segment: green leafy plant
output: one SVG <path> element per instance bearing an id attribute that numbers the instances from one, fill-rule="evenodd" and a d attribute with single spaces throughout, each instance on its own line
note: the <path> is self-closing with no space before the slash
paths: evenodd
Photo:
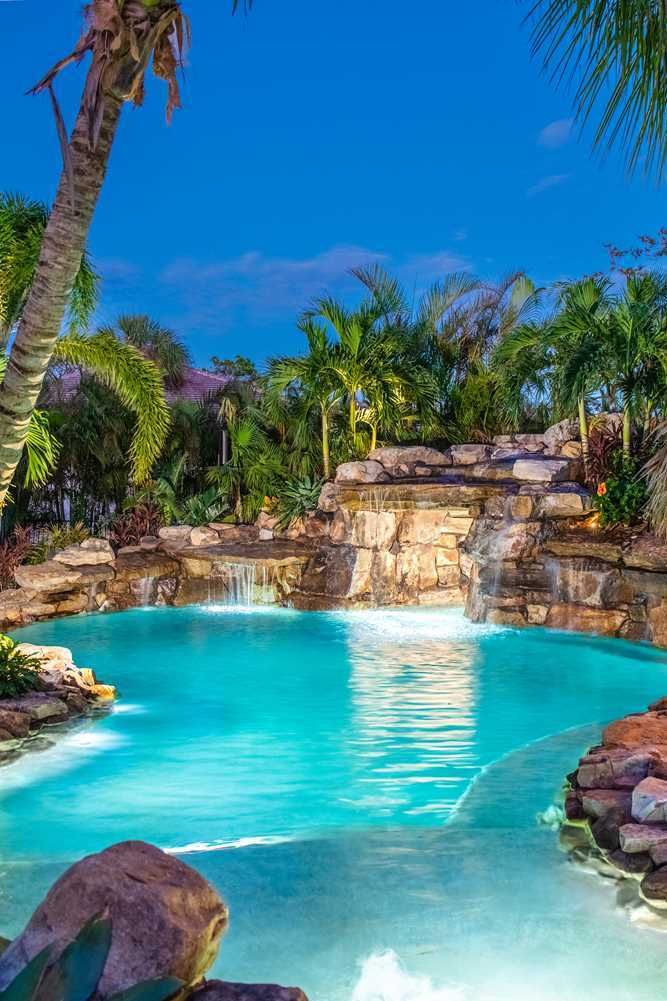
<path id="1" fill-rule="evenodd" d="M 56 525 L 50 529 L 44 539 L 33 545 L 25 562 L 32 564 L 38 564 L 47 560 L 56 552 L 69 546 L 79 544 L 89 538 L 90 532 L 82 522 L 77 522 L 73 525 Z"/>
<path id="2" fill-rule="evenodd" d="M 12 698 L 36 689 L 38 685 L 38 672 L 40 668 L 39 660 L 22 652 L 11 638 L 4 634 L 0 634 L 0 698 Z"/>
<path id="3" fill-rule="evenodd" d="M 276 512 L 278 516 L 277 529 L 283 530 L 316 508 L 324 480 L 316 479 L 307 476 L 300 479 L 287 480 L 278 491 L 276 498 Z"/>
<path id="4" fill-rule="evenodd" d="M 610 463 L 611 474 L 598 484 L 594 500 L 595 506 L 600 513 L 600 523 L 603 527 L 618 525 L 631 525 L 641 520 L 648 497 L 646 483 L 638 474 L 637 463 L 617 452 Z"/>
<path id="5" fill-rule="evenodd" d="M 97 996 L 97 988 L 103 973 L 111 945 L 112 926 L 110 919 L 95 917 L 85 924 L 76 937 L 54 961 L 51 947 L 47 947 L 35 956 L 0 993 L 0 1001 L 52 1001 L 55 997 L 62 1001 L 86 1001 Z M 113 995 L 108 1001 L 166 1001 L 182 989 L 183 985 L 180 979 L 169 977 L 139 983 Z"/>
<path id="6" fill-rule="evenodd" d="M 225 499 L 215 487 L 210 487 L 200 493 L 186 499 L 181 508 L 181 522 L 195 527 L 208 524 L 213 521 L 220 521 L 229 510 L 229 506 Z"/>

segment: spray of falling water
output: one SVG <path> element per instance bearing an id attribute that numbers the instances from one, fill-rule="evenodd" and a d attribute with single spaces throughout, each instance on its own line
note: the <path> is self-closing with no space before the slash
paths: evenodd
<path id="1" fill-rule="evenodd" d="M 449 987 L 436 987 L 428 977 L 412 976 L 403 967 L 393 949 L 385 952 L 372 955 L 364 961 L 359 978 L 350 1001 L 466 1001 L 465 994 L 461 989 Z"/>

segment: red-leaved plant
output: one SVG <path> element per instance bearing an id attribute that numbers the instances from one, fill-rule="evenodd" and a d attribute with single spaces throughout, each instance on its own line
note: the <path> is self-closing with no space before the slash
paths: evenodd
<path id="1" fill-rule="evenodd" d="M 15 571 L 26 559 L 32 548 L 30 528 L 15 527 L 5 541 L 0 544 L 0 590 L 15 587 Z"/>
<path id="2" fill-rule="evenodd" d="M 137 505 L 119 515 L 113 522 L 109 537 L 111 544 L 117 549 L 131 545 L 137 545 L 143 536 L 156 536 L 163 525 L 161 513 L 158 505 L 151 503 L 145 503 Z"/>

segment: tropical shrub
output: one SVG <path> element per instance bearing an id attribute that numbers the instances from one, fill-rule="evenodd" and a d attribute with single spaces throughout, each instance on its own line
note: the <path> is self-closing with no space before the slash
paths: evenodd
<path id="1" fill-rule="evenodd" d="M 111 945 L 111 920 L 97 917 L 89 921 L 72 941 L 54 961 L 52 947 L 48 946 L 40 952 L 18 973 L 14 979 L 0 994 L 0 1001 L 50 1001 L 56 997 L 61 1001 L 85 1001 L 98 996 L 97 988 L 103 973 Z M 180 992 L 184 984 L 176 978 L 162 978 L 135 985 L 110 997 L 108 1001 L 165 1001 Z"/>
<path id="2" fill-rule="evenodd" d="M 56 552 L 69 546 L 79 544 L 90 537 L 90 530 L 81 522 L 77 522 L 73 525 L 56 525 L 49 529 L 46 535 L 40 542 L 33 544 L 25 562 L 32 564 L 37 564 L 46 561 Z"/>
<path id="3" fill-rule="evenodd" d="M 26 654 L 17 648 L 16 643 L 8 636 L 0 633 L 0 698 L 12 698 L 33 690 L 38 687 L 38 673 L 41 664 L 37 659 Z"/>
<path id="4" fill-rule="evenodd" d="M 137 545 L 143 536 L 156 536 L 163 525 L 163 520 L 159 507 L 153 503 L 139 503 L 114 518 L 109 535 L 109 540 L 116 549 L 131 545 Z"/>
<path id="5" fill-rule="evenodd" d="M 16 526 L 5 542 L 0 544 L 0 589 L 9 588 L 15 586 L 15 572 L 18 566 L 25 562 L 31 552 L 32 546 L 30 539 L 30 529 Z"/>
<path id="6" fill-rule="evenodd" d="M 182 523 L 195 527 L 205 525 L 211 522 L 220 521 L 229 510 L 229 506 L 225 499 L 215 487 L 210 487 L 200 493 L 187 498 L 180 509 L 180 519 Z"/>
<path id="7" fill-rule="evenodd" d="M 618 525 L 631 525 L 641 520 L 648 498 L 645 480 L 640 476 L 637 462 L 624 456 L 621 452 L 616 452 L 610 463 L 610 476 L 599 482 L 594 499 L 595 506 L 600 513 L 600 523 L 603 527 Z"/>
<path id="8" fill-rule="evenodd" d="M 315 479 L 307 476 L 300 479 L 295 478 L 284 482 L 276 496 L 275 512 L 278 517 L 277 528 L 282 530 L 306 515 L 316 509 L 319 497 L 324 481 L 320 479 Z"/>

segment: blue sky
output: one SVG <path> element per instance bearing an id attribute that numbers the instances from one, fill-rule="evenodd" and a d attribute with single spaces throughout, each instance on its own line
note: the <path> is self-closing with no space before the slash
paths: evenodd
<path id="1" fill-rule="evenodd" d="M 169 128 L 164 124 L 162 86 L 153 80 L 143 110 L 126 109 L 89 244 L 104 281 L 99 320 L 109 322 L 120 312 L 148 312 L 180 332 L 199 362 L 240 352 L 258 359 L 300 349 L 301 339 L 293 324 L 296 313 L 324 288 L 344 297 L 355 293 L 347 268 L 377 259 L 400 275 L 409 289 L 424 287 L 447 270 L 466 268 L 489 279 L 522 267 L 540 284 L 606 267 L 604 243 L 633 244 L 640 233 L 655 232 L 664 221 L 664 193 L 642 178 L 628 182 L 619 155 L 600 160 L 571 128 L 569 95 L 552 87 L 530 55 L 528 33 L 521 23 L 524 6 L 511 0 L 483 0 L 473 5 L 447 0 L 257 0 L 251 16 L 230 18 L 226 0 L 193 0 L 188 4 L 194 39 L 183 91 L 183 108 Z M 1 0 L 0 4 L 2 149 L 0 187 L 51 200 L 61 163 L 48 100 L 23 94 L 78 38 L 78 0 Z M 68 69 L 57 86 L 69 123 L 78 100 L 84 69 Z"/>

